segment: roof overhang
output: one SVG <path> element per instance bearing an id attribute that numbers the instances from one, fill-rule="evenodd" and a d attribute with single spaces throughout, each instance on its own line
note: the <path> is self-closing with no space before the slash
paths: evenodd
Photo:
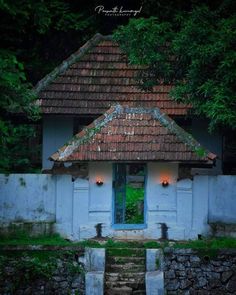
<path id="1" fill-rule="evenodd" d="M 49 158 L 56 162 L 72 162 L 99 161 L 136 161 L 140 161 L 144 162 L 151 161 L 160 161 L 198 164 L 213 165 L 217 156 L 207 150 L 188 133 L 175 123 L 175 121 L 162 112 L 157 108 L 153 109 L 145 108 L 135 108 L 127 106 L 116 105 L 112 107 L 105 113 L 75 136 L 69 143 L 65 145 Z"/>

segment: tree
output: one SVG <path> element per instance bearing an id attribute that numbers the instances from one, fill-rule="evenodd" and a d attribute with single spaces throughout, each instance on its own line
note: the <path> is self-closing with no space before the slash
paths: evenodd
<path id="1" fill-rule="evenodd" d="M 18 171 L 19 166 L 26 167 L 22 170 L 27 170 L 29 162 L 29 156 L 30 152 L 27 145 L 27 139 L 34 135 L 34 130 L 26 124 L 15 124 L 9 116 L 9 114 L 17 113 L 18 115 L 23 114 L 27 115 L 31 120 L 35 120 L 39 118 L 39 110 L 35 102 L 35 96 L 31 89 L 31 84 L 26 81 L 23 64 L 17 61 L 16 56 L 9 51 L 4 50 L 0 50 L 0 91 L 1 95 L 0 104 L 0 152 L 1 156 L 0 161 L 0 172 L 8 172 L 11 170 Z"/>
<path id="2" fill-rule="evenodd" d="M 159 21 L 156 17 L 143 18 L 130 20 L 128 25 L 119 27 L 114 34 L 114 38 L 120 43 L 122 48 L 127 54 L 131 64 L 138 64 L 145 65 L 144 69 L 138 77 L 141 87 L 149 91 L 153 86 L 164 82 L 174 86 L 170 94 L 173 99 L 180 102 L 189 103 L 193 106 L 195 113 L 206 116 L 210 121 L 210 130 L 220 125 L 226 126 L 232 128 L 236 128 L 236 20 L 236 15 L 233 6 L 233 1 L 224 1 L 218 8 L 213 10 L 205 5 L 196 7 L 190 12 L 178 12 L 172 20 Z"/>
<path id="3" fill-rule="evenodd" d="M 5 0 L 0 0 L 0 10 L 1 22 L 0 29 L 1 37 L 0 60 L 0 172 L 2 173 L 31 171 L 30 158 L 31 151 L 28 144 L 28 139 L 34 135 L 35 131 L 28 123 L 38 119 L 40 114 L 36 101 L 37 97 L 34 93 L 32 83 L 34 83 L 54 67 L 61 58 L 60 55 L 65 52 L 59 48 L 70 50 L 63 43 L 69 40 L 64 35 L 72 36 L 73 34 L 79 36 L 78 38 L 72 38 L 77 50 L 78 44 L 75 40 L 82 42 L 85 37 L 90 31 L 89 27 L 93 28 L 93 20 L 83 11 L 77 11 L 69 2 L 62 0 L 43 1 L 39 0 L 21 0 L 17 1 Z M 83 38 L 78 33 L 84 31 Z M 21 123 L 25 120 L 27 124 Z M 19 117 L 24 119 L 19 121 Z"/>

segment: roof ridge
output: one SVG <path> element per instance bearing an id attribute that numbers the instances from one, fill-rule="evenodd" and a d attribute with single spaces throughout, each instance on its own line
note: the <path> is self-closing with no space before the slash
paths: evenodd
<path id="1" fill-rule="evenodd" d="M 63 73 L 73 64 L 83 57 L 92 47 L 97 45 L 100 41 L 107 40 L 112 40 L 112 35 L 103 35 L 99 33 L 97 33 L 83 45 L 75 52 L 73 53 L 66 59 L 56 67 L 49 73 L 40 80 L 37 83 L 34 88 L 35 93 L 37 94 L 50 84 L 58 75 Z"/>
<path id="2" fill-rule="evenodd" d="M 89 125 L 72 138 L 72 140 L 61 148 L 49 158 L 52 160 L 57 161 L 69 156 L 75 150 L 82 144 L 86 143 L 108 123 L 114 119 L 118 114 L 125 113 L 147 113 L 151 115 L 154 120 L 158 120 L 164 128 L 167 128 L 170 132 L 175 134 L 180 141 L 185 144 L 194 152 L 201 158 L 206 157 L 210 159 L 210 160 L 214 160 L 217 156 L 206 149 L 197 141 L 193 137 L 193 136 L 186 131 L 177 124 L 174 120 L 164 113 L 157 107 L 153 109 L 149 108 L 139 107 L 132 107 L 125 105 L 117 104 L 113 106 L 101 116 L 99 117 Z"/>
<path id="3" fill-rule="evenodd" d="M 56 161 L 61 159 L 70 154 L 80 145 L 85 143 L 97 133 L 104 126 L 109 122 L 118 114 L 122 112 L 123 108 L 120 104 L 118 104 L 113 106 L 102 115 L 100 116 L 90 124 L 83 129 L 83 130 L 78 133 L 70 140 L 68 144 L 66 144 L 62 147 L 56 152 L 52 155 L 51 155 L 49 159 Z"/>

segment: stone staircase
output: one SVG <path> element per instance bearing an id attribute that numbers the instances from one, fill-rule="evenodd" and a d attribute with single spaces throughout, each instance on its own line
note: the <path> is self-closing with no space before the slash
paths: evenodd
<path id="1" fill-rule="evenodd" d="M 141 295 L 146 294 L 145 287 L 145 271 L 146 267 L 145 254 L 145 249 L 141 248 L 108 248 L 106 254 L 106 259 L 105 282 L 105 295 L 125 295 L 132 294 Z"/>

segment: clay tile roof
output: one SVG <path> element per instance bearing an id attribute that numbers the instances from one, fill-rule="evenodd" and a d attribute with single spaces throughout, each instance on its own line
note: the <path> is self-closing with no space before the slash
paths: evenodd
<path id="1" fill-rule="evenodd" d="M 121 50 L 118 44 L 114 42 L 110 36 L 103 36 L 97 33 L 96 35 L 49 74 L 36 84 L 35 91 L 39 98 L 38 102 L 44 114 L 87 114 L 98 115 L 103 113 L 113 105 L 118 103 L 135 107 L 141 106 L 146 108 L 151 107 L 157 107 L 169 115 L 182 115 L 186 114 L 190 106 L 179 104 L 172 100 L 167 96 L 172 86 L 166 85 L 155 86 L 152 92 L 143 92 L 137 86 L 137 82 L 134 78 L 141 67 L 128 64 L 127 57 Z"/>
<path id="2" fill-rule="evenodd" d="M 216 156 L 203 148 L 194 138 L 175 123 L 176 122 L 156 108 L 136 108 L 125 106 L 117 105 L 110 108 L 105 114 L 101 116 L 79 133 L 68 143 L 51 156 L 51 160 L 62 162 L 107 160 L 112 161 L 166 161 L 189 162 L 206 162 L 213 165 Z"/>

